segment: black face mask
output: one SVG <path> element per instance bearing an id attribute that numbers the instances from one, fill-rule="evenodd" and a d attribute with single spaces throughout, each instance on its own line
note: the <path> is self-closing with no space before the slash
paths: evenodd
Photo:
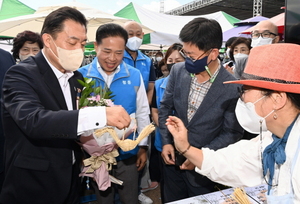
<path id="1" fill-rule="evenodd" d="M 170 63 L 172 64 L 167 64 L 167 68 L 169 71 L 170 73 L 172 66 L 176 63 Z"/>

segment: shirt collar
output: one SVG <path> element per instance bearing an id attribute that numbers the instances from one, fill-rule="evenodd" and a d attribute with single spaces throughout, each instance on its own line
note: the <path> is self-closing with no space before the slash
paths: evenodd
<path id="1" fill-rule="evenodd" d="M 101 75 L 104 76 L 104 75 L 107 76 L 107 75 L 99 63 L 98 59 L 97 62 L 97 68 Z M 119 72 L 120 72 L 120 65 L 118 65 L 116 69 L 112 74 L 113 75 Z"/>
<path id="2" fill-rule="evenodd" d="M 70 71 L 66 71 L 65 73 L 60 72 L 54 65 L 49 62 L 51 61 L 49 61 L 44 53 L 44 51 L 42 48 L 42 53 L 46 60 L 49 65 L 53 71 L 57 78 L 58 79 L 62 78 L 63 77 L 68 76 L 65 78 L 69 78 L 68 79 L 72 77 L 74 74 L 74 73 Z"/>

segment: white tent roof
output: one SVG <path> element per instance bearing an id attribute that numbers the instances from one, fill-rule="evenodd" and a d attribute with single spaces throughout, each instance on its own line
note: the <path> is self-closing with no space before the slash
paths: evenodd
<path id="1" fill-rule="evenodd" d="M 194 16 L 176 16 L 159 13 L 151 11 L 138 5 L 134 3 L 131 3 L 133 6 L 137 16 L 141 24 L 145 26 L 154 31 L 150 34 L 151 36 L 151 43 L 157 44 L 170 45 L 176 42 L 179 42 L 179 38 L 178 38 L 180 31 L 184 25 L 195 18 L 200 17 L 204 17 L 210 19 L 214 19 L 219 22 L 223 32 L 232 28 L 233 26 L 226 17 L 222 11 L 216 12 L 211 14 Z M 114 15 L 125 18 L 129 17 L 123 16 L 120 12 L 121 10 Z M 136 20 L 135 18 L 131 20 Z M 126 5 L 129 6 L 131 5 Z"/>
<path id="2" fill-rule="evenodd" d="M 48 14 L 57 9 L 64 6 L 69 6 L 77 9 L 83 13 L 88 21 L 87 30 L 87 34 L 89 41 L 95 41 L 96 31 L 100 25 L 107 23 L 114 23 L 122 25 L 129 19 L 127 19 L 115 16 L 111 14 L 106 13 L 91 7 L 77 2 L 68 2 L 70 3 L 57 4 L 59 5 L 41 7 L 33 14 L 25 15 L 7 19 L 0 21 L 0 36 L 10 36 L 15 37 L 19 32 L 23 32 L 25 30 L 30 30 L 34 32 L 40 32 L 43 25 L 44 21 Z M 148 33 L 152 31 L 147 28 L 143 26 L 143 29 Z"/>

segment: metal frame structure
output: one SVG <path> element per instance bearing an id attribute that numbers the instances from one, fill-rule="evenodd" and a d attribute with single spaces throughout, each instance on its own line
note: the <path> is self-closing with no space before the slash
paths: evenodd
<path id="1" fill-rule="evenodd" d="M 190 3 L 185 4 L 170 11 L 165 11 L 166 14 L 187 16 L 186 15 L 192 16 L 195 15 L 203 15 L 212 13 L 222 11 L 235 17 L 239 19 L 246 19 L 255 16 L 259 15 L 270 18 L 283 12 L 282 8 L 285 4 L 285 0 L 195 0 L 193 1 L 191 0 Z"/>
<path id="2" fill-rule="evenodd" d="M 253 0 L 253 17 L 257 16 L 262 15 L 262 1 L 264 0 Z"/>
<path id="3" fill-rule="evenodd" d="M 164 0 L 160 0 L 160 9 L 159 13 L 164 13 Z"/>
<path id="4" fill-rule="evenodd" d="M 173 15 L 181 15 L 193 10 L 201 8 L 221 1 L 223 0 L 195 0 L 195 1 L 188 3 L 180 7 L 174 9 L 167 12 L 166 13 L 166 14 Z"/>

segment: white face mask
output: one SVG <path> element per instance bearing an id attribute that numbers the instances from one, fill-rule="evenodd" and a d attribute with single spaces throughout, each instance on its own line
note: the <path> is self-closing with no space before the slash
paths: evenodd
<path id="1" fill-rule="evenodd" d="M 19 58 L 21 62 L 22 61 L 26 59 L 31 56 L 36 56 L 33 54 L 23 55 L 19 54 Z"/>
<path id="2" fill-rule="evenodd" d="M 159 62 L 162 60 L 162 57 L 156 57 L 156 61 Z"/>
<path id="3" fill-rule="evenodd" d="M 246 54 L 240 53 L 238 53 L 234 55 L 235 62 L 236 61 L 238 60 L 236 59 L 248 58 L 248 55 Z"/>
<path id="4" fill-rule="evenodd" d="M 263 97 L 254 102 L 254 103 L 250 102 L 245 103 L 240 99 L 238 100 L 235 111 L 236 116 L 239 123 L 243 128 L 244 129 L 249 132 L 255 134 L 259 134 L 260 132 L 260 122 L 262 125 L 262 131 L 267 131 L 266 121 L 265 120 L 270 114 L 274 112 L 274 110 L 273 110 L 268 114 L 264 117 L 259 116 L 256 112 L 255 110 L 255 102 L 256 103 L 265 97 L 264 95 Z"/>
<path id="5" fill-rule="evenodd" d="M 135 36 L 130 38 L 129 38 L 126 44 L 126 47 L 133 51 L 137 51 L 141 45 L 142 43 L 142 39 L 139 38 Z"/>
<path id="6" fill-rule="evenodd" d="M 263 45 L 272 44 L 273 40 L 273 38 L 263 38 L 260 36 L 259 38 L 253 39 L 252 38 L 251 47 L 255 47 Z"/>
<path id="7" fill-rule="evenodd" d="M 51 48 L 50 49 L 53 54 L 57 57 L 61 66 L 67 71 L 76 71 L 81 65 L 83 61 L 84 55 L 83 50 L 80 48 L 73 50 L 68 50 L 58 47 L 55 43 L 53 39 L 52 40 L 53 42 L 56 47 L 58 57 L 54 52 L 53 52 Z"/>

